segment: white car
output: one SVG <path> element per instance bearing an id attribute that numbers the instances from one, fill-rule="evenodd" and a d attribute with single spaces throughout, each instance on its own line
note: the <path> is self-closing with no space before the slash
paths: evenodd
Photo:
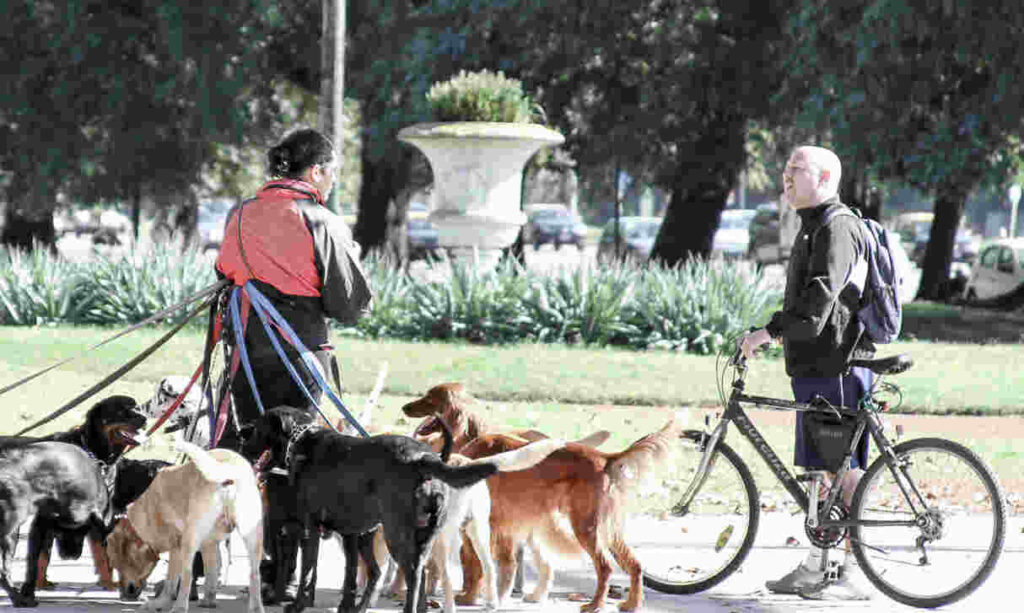
<path id="1" fill-rule="evenodd" d="M 965 287 L 963 296 L 968 302 L 975 301 L 997 300 L 1024 288 L 1024 238 L 1005 238 L 992 241 L 982 245 Z"/>
<path id="2" fill-rule="evenodd" d="M 750 225 L 757 212 L 755 209 L 729 209 L 722 211 L 718 228 L 713 238 L 712 249 L 712 254 L 733 258 L 744 257 L 748 252 L 750 241 Z"/>

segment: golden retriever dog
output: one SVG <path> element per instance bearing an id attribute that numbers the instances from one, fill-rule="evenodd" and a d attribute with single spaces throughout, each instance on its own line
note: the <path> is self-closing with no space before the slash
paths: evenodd
<path id="1" fill-rule="evenodd" d="M 638 440 L 620 453 L 605 453 L 585 445 L 569 443 L 528 470 L 497 473 L 487 480 L 492 502 L 490 520 L 492 552 L 499 566 L 499 601 L 508 599 L 516 567 L 515 550 L 520 543 L 528 543 L 535 553 L 540 577 L 535 591 L 524 598 L 528 602 L 546 602 L 554 574 L 544 552 L 566 555 L 589 554 L 598 580 L 592 601 L 580 606 L 583 612 L 599 611 L 605 604 L 611 572 L 609 554 L 630 577 L 629 597 L 618 606 L 621 611 L 635 611 L 643 605 L 642 567 L 623 538 L 622 531 L 628 497 L 656 465 L 664 465 L 680 433 L 680 425 L 672 418 L 659 430 Z M 500 434 L 477 436 L 459 452 L 466 457 L 481 458 L 519 448 L 526 444 L 520 439 Z M 467 568 L 464 573 L 465 592 L 463 599 L 472 603 L 479 589 L 479 569 Z"/>
<path id="2" fill-rule="evenodd" d="M 444 593 L 444 613 L 456 613 L 455 593 L 451 580 L 455 570 L 452 566 L 452 555 L 460 546 L 462 533 L 468 538 L 481 562 L 485 593 L 485 607 L 491 611 L 501 607 L 496 580 L 496 570 L 490 550 L 490 530 L 491 498 L 486 482 L 480 482 L 468 488 L 453 491 L 449 503 L 448 514 L 441 526 L 439 535 L 432 548 L 431 559 L 437 571 Z M 517 449 L 475 460 L 456 454 L 451 455 L 448 464 L 462 466 L 488 461 L 497 464 L 500 473 L 519 471 L 533 467 L 554 452 L 565 447 L 566 442 L 556 439 L 546 439 L 525 444 Z"/>
<path id="3" fill-rule="evenodd" d="M 160 594 L 146 602 L 144 608 L 151 610 L 165 610 L 173 601 L 173 611 L 188 611 L 193 558 L 197 550 L 202 550 L 206 577 L 204 598 L 200 606 L 211 607 L 216 605 L 216 593 L 220 570 L 218 545 L 234 530 L 239 533 L 245 544 L 250 564 L 248 613 L 263 613 L 260 591 L 259 563 L 263 554 L 263 507 L 254 469 L 240 454 L 224 449 L 205 450 L 188 442 L 178 441 L 174 447 L 190 459 L 187 463 L 160 470 L 147 490 L 130 506 L 107 539 L 107 552 L 113 567 L 119 571 L 122 598 L 133 600 L 138 598 L 161 553 L 170 551 L 167 582 Z"/>
<path id="4" fill-rule="evenodd" d="M 478 402 L 466 392 L 462 383 L 450 382 L 436 385 L 429 389 L 425 395 L 404 405 L 402 411 L 406 416 L 416 418 L 425 418 L 417 428 L 413 437 L 427 442 L 438 451 L 441 443 L 440 425 L 435 417 L 438 413 L 451 430 L 454 438 L 453 450 L 456 454 L 471 441 L 481 435 L 501 432 L 529 441 L 536 441 L 547 437 L 544 433 L 531 429 L 508 430 L 491 426 L 466 407 Z M 607 430 L 600 430 L 576 442 L 580 444 L 598 447 L 611 436 Z"/>

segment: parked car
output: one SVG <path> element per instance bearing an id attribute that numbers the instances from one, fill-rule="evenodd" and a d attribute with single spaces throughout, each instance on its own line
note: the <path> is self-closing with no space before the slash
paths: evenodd
<path id="1" fill-rule="evenodd" d="M 750 240 L 750 227 L 753 219 L 757 212 L 755 209 L 730 209 L 722 211 L 718 228 L 713 238 L 712 249 L 712 254 L 732 258 L 739 258 L 744 256 L 748 253 Z"/>
<path id="2" fill-rule="evenodd" d="M 438 229 L 425 217 L 416 217 L 408 218 L 406 227 L 408 250 L 409 259 L 428 259 L 436 257 L 439 248 Z"/>
<path id="3" fill-rule="evenodd" d="M 662 222 L 660 217 L 626 216 L 620 218 L 620 249 L 616 252 L 615 244 L 615 220 L 611 219 L 604 226 L 600 237 L 596 256 L 599 263 L 608 263 L 626 259 L 644 261 L 649 257 Z"/>
<path id="4" fill-rule="evenodd" d="M 201 250 L 219 250 L 222 242 L 228 214 L 235 203 L 233 199 L 214 199 L 200 202 L 197 213 L 197 234 Z"/>
<path id="5" fill-rule="evenodd" d="M 920 267 L 923 263 L 926 249 L 934 216 L 933 212 L 910 212 L 897 215 L 890 224 L 891 230 L 898 234 L 911 260 Z M 965 227 L 959 227 L 956 232 L 953 253 L 953 261 L 971 264 L 978 255 L 981 239 Z"/>
<path id="6" fill-rule="evenodd" d="M 748 229 L 749 238 L 748 253 L 749 258 L 760 264 L 771 264 L 784 262 L 788 259 L 792 245 L 782 243 L 780 230 L 781 224 L 779 209 L 775 202 L 760 205 L 757 207 Z"/>
<path id="7" fill-rule="evenodd" d="M 963 291 L 963 296 L 968 302 L 998 300 L 1024 290 L 1024 238 L 1004 238 L 994 240 L 983 245 L 972 268 Z"/>
<path id="8" fill-rule="evenodd" d="M 557 251 L 563 244 L 574 244 L 578 249 L 583 250 L 587 230 L 586 226 L 579 217 L 571 212 L 565 206 L 560 205 L 533 209 L 528 214 L 528 219 L 523 230 L 523 237 L 524 243 L 532 244 L 536 250 L 546 243 L 552 243 Z"/>

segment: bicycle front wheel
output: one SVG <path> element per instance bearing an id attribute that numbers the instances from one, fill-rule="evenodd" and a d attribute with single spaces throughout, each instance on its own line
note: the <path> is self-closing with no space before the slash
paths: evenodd
<path id="1" fill-rule="evenodd" d="M 694 430 L 683 434 L 677 473 L 665 476 L 664 487 L 644 503 L 644 511 L 631 515 L 626 530 L 627 541 L 642 565 L 644 585 L 662 592 L 676 594 L 691 594 L 705 590 L 717 584 L 733 573 L 745 559 L 753 544 L 759 522 L 759 502 L 757 490 L 750 471 L 736 452 L 723 442 L 718 443 L 704 482 L 686 509 L 679 508 L 680 501 L 695 478 L 703 453 L 700 441 L 702 434 Z"/>
<path id="2" fill-rule="evenodd" d="M 944 439 L 918 439 L 896 445 L 893 449 L 899 464 L 894 473 L 881 457 L 873 462 L 859 484 L 853 499 L 851 512 L 854 520 L 879 523 L 852 526 L 851 533 L 853 551 L 867 578 L 886 595 L 909 606 L 933 608 L 960 600 L 978 588 L 990 574 L 1001 552 L 1005 536 L 1006 509 L 1003 494 L 992 472 L 976 454 L 959 444 Z"/>

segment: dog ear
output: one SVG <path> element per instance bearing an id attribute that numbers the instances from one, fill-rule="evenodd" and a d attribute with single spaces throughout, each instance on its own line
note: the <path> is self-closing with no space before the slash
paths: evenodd
<path id="1" fill-rule="evenodd" d="M 276 410 L 271 410 L 266 413 L 268 424 L 272 433 L 276 435 L 283 435 L 287 436 L 289 431 L 288 424 L 288 416 L 284 411 Z"/>
<path id="2" fill-rule="evenodd" d="M 239 428 L 239 436 L 242 441 L 246 442 L 253 437 L 256 431 L 256 426 L 251 423 L 246 423 Z"/>

